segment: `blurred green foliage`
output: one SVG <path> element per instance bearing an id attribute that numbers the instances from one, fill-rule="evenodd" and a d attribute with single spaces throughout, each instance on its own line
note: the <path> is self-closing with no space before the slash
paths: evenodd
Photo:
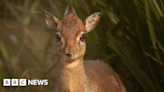
<path id="1" fill-rule="evenodd" d="M 54 85 L 58 59 L 57 59 L 54 42 L 54 31 L 49 29 L 46 24 L 43 16 L 41 11 L 45 10 L 51 13 L 59 19 L 62 20 L 65 9 L 68 3 L 71 3 L 74 7 L 78 16 L 83 20 L 88 16 L 93 13 L 98 11 L 102 13 L 102 17 L 96 28 L 91 32 L 87 34 L 86 38 L 87 48 L 86 52 L 85 59 L 99 59 L 107 63 L 114 68 L 114 69 L 119 75 L 126 87 L 128 92 L 163 92 L 164 90 L 164 46 L 164 25 L 164 0 L 59 0 L 22 0 L 0 0 L 3 4 L 2 8 L 7 8 L 9 12 L 12 16 L 12 18 L 6 18 L 6 16 L 2 16 L 0 19 L 0 82 L 2 83 L 2 78 L 24 78 L 31 79 L 35 78 L 40 79 L 45 78 L 49 80 L 49 86 L 38 86 L 16 87 L 4 87 L 0 83 L 0 92 L 26 92 L 31 91 L 33 92 L 38 91 L 42 92 L 44 91 L 48 92 L 52 92 L 53 86 Z"/>

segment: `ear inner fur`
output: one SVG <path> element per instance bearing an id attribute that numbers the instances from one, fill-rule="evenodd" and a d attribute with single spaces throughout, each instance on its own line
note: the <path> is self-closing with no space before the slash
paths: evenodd
<path id="1" fill-rule="evenodd" d="M 85 28 L 87 32 L 89 32 L 93 30 L 96 26 L 98 22 L 101 17 L 101 13 L 99 12 L 97 12 L 93 14 L 86 18 L 84 22 Z"/>
<path id="2" fill-rule="evenodd" d="M 43 10 L 42 12 L 43 12 L 46 22 L 49 28 L 50 27 L 52 29 L 56 29 L 57 25 L 59 21 L 58 19 L 48 12 Z"/>

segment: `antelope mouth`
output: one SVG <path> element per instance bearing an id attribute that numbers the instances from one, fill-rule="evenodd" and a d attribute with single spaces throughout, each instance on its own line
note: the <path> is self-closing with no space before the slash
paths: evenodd
<path id="1" fill-rule="evenodd" d="M 65 58 L 71 62 L 72 62 L 77 59 L 77 55 L 72 56 L 66 55 L 65 54 Z"/>
<path id="2" fill-rule="evenodd" d="M 67 57 L 68 59 L 72 61 L 76 59 L 77 55 L 69 57 Z"/>
<path id="3" fill-rule="evenodd" d="M 76 59 L 77 55 L 73 56 L 69 59 L 73 60 Z"/>

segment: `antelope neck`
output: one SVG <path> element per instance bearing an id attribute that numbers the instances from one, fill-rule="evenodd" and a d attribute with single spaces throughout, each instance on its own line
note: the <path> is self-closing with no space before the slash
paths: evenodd
<path id="1" fill-rule="evenodd" d="M 63 88 L 63 87 L 67 89 L 68 90 L 70 90 L 70 92 L 80 92 L 83 90 L 78 90 L 83 88 L 84 91 L 85 82 L 86 78 L 86 75 L 84 69 L 83 63 L 83 59 L 82 58 L 80 62 L 79 60 L 77 64 L 75 64 L 76 66 L 70 68 L 70 67 L 67 66 L 69 65 L 61 65 L 60 69 L 61 67 L 61 69 L 59 73 L 58 79 L 60 87 Z"/>

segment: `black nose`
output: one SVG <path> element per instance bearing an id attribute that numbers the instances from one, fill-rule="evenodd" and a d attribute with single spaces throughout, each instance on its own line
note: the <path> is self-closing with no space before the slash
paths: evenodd
<path id="1" fill-rule="evenodd" d="M 70 54 L 66 54 L 66 56 L 70 58 L 72 55 Z"/>

